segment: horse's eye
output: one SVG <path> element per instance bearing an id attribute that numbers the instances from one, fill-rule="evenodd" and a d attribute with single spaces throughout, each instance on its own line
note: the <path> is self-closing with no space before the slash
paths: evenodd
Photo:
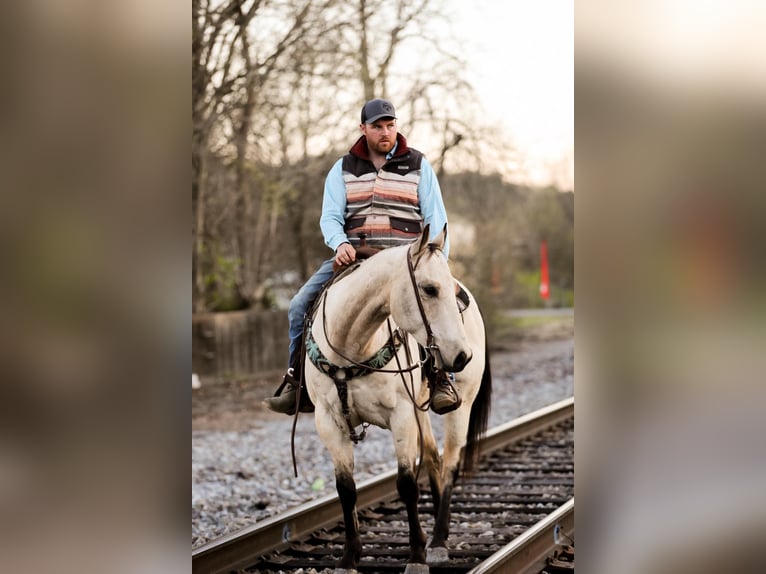
<path id="1" fill-rule="evenodd" d="M 423 286 L 423 291 L 427 296 L 432 297 L 437 297 L 438 295 L 438 290 L 435 286 L 431 285 L 425 285 L 427 286 Z"/>

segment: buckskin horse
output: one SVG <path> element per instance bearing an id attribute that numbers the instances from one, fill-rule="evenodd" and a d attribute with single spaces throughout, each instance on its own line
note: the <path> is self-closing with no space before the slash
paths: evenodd
<path id="1" fill-rule="evenodd" d="M 332 281 L 319 297 L 306 327 L 305 383 L 309 395 L 314 404 L 317 433 L 333 459 L 338 494 L 344 515 L 345 541 L 343 554 L 335 573 L 355 573 L 362 553 L 356 507 L 356 487 L 354 479 L 354 444 L 362 438 L 367 426 L 372 425 L 391 430 L 398 465 L 397 490 L 408 512 L 410 552 L 405 574 L 428 573 L 428 564 L 447 563 L 451 491 L 461 471 L 470 472 L 478 458 L 478 441 L 486 429 L 491 397 L 491 383 L 484 324 L 477 304 L 464 286 L 457 287 L 442 250 L 447 236 L 446 225 L 437 238 L 430 243 L 428 225 L 413 243 L 386 249 L 352 267 Z M 443 454 L 441 458 L 428 415 L 428 381 L 419 345 L 431 359 L 433 374 L 452 377 L 461 400 L 460 407 L 443 415 L 445 434 Z M 418 513 L 419 490 L 416 467 L 418 456 L 426 469 L 436 512 L 434 532 L 428 549 Z M 456 287 L 467 294 L 460 305 L 456 296 Z"/>

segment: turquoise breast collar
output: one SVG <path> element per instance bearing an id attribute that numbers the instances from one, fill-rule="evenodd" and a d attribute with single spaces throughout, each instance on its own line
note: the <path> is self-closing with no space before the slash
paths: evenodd
<path id="1" fill-rule="evenodd" d="M 306 353 L 313 364 L 321 371 L 337 381 L 347 381 L 357 377 L 364 376 L 376 370 L 380 370 L 392 360 L 397 353 L 403 341 L 398 329 L 394 331 L 384 346 L 379 349 L 374 356 L 365 362 L 343 367 L 335 365 L 329 361 L 319 348 L 309 327 L 306 340 Z"/>

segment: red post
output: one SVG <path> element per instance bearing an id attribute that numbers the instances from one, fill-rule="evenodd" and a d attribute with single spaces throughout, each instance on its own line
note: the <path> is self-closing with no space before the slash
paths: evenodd
<path id="1" fill-rule="evenodd" d="M 540 263 L 541 267 L 540 276 L 540 295 L 543 299 L 548 300 L 550 295 L 548 262 L 547 247 L 547 241 L 543 240 L 540 246 Z"/>

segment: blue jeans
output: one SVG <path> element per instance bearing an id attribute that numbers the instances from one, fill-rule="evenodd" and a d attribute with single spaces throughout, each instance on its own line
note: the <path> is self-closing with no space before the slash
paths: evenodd
<path id="1" fill-rule="evenodd" d="M 321 290 L 325 283 L 332 277 L 334 257 L 323 262 L 317 271 L 313 274 L 292 299 L 289 306 L 288 314 L 290 343 L 289 344 L 289 362 L 292 362 L 294 356 L 297 359 L 300 348 L 305 314 L 309 311 L 309 306 Z M 288 364 L 288 368 L 293 365 Z"/>

